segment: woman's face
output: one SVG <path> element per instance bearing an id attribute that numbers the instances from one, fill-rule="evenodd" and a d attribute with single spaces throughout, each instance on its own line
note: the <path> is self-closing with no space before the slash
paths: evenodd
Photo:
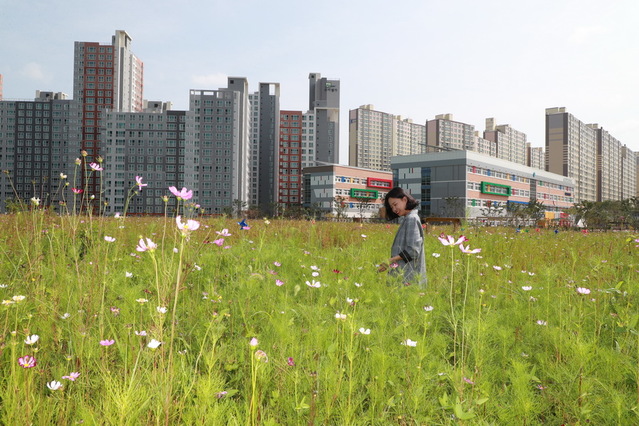
<path id="1" fill-rule="evenodd" d="M 407 198 L 405 196 L 401 198 L 389 198 L 389 205 L 391 209 L 395 214 L 399 216 L 403 216 L 410 212 L 406 210 Z"/>

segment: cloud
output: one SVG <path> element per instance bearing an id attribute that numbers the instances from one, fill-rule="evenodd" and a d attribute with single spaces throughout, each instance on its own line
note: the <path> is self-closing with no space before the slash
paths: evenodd
<path id="1" fill-rule="evenodd" d="M 46 75 L 42 68 L 40 64 L 34 62 L 26 63 L 22 70 L 21 74 L 26 77 L 33 80 L 40 81 L 51 81 L 51 76 Z"/>
<path id="2" fill-rule="evenodd" d="M 192 83 L 196 85 L 200 88 L 206 89 L 215 88 L 226 87 L 227 83 L 227 76 L 221 73 L 213 73 L 215 74 L 199 75 L 193 75 L 191 78 Z"/>
<path id="3" fill-rule="evenodd" d="M 596 25 L 592 26 L 582 26 L 574 28 L 572 32 L 569 37 L 570 41 L 577 44 L 580 44 L 591 41 L 592 39 L 602 35 L 606 33 L 607 29 L 600 25 Z"/>

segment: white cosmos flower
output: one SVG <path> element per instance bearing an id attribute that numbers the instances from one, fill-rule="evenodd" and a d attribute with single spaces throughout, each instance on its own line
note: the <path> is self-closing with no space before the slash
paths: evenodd
<path id="1" fill-rule="evenodd" d="M 163 343 L 155 339 L 152 339 L 148 344 L 147 346 L 152 349 L 156 349 Z"/>
<path id="2" fill-rule="evenodd" d="M 346 314 L 343 314 L 338 311 L 335 315 L 335 318 L 339 320 L 344 320 L 348 317 L 347 316 Z"/>
<path id="3" fill-rule="evenodd" d="M 371 331 L 370 329 L 366 329 L 363 327 L 359 329 L 359 331 L 360 333 L 365 335 L 369 335 Z"/>
<path id="4" fill-rule="evenodd" d="M 528 291 L 532 290 L 532 286 L 522 286 L 521 288 L 523 289 L 521 290 Z"/>
<path id="5" fill-rule="evenodd" d="M 27 337 L 24 342 L 28 345 L 32 345 L 36 343 L 39 339 L 39 336 L 34 334 L 35 335 L 27 336 Z"/>
<path id="6" fill-rule="evenodd" d="M 410 339 L 407 339 L 400 344 L 411 347 L 415 347 L 417 346 L 417 342 Z"/>
<path id="7" fill-rule="evenodd" d="M 158 312 L 162 314 L 166 314 L 168 310 L 168 308 L 166 307 L 159 306 L 156 308 L 157 312 Z"/>
<path id="8" fill-rule="evenodd" d="M 306 281 L 306 285 L 313 288 L 317 288 L 321 287 L 321 283 L 318 281 L 312 280 L 312 282 Z"/>
<path id="9" fill-rule="evenodd" d="M 47 386 L 50 390 L 54 391 L 58 390 L 62 388 L 62 386 L 61 382 L 54 380 L 48 383 L 47 382 Z"/>

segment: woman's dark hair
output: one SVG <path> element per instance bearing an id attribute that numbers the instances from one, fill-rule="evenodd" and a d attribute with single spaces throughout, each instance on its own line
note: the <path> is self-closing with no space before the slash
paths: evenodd
<path id="1" fill-rule="evenodd" d="M 384 205 L 386 213 L 386 220 L 393 220 L 399 216 L 393 212 L 389 202 L 389 198 L 401 199 L 406 197 L 407 201 L 406 206 L 406 210 L 412 210 L 418 206 L 419 204 L 415 198 L 411 195 L 399 187 L 395 187 L 390 191 L 386 194 L 384 201 Z"/>

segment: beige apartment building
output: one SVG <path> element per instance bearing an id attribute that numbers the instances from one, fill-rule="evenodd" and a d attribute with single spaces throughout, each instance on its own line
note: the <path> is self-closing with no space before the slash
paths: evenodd
<path id="1" fill-rule="evenodd" d="M 349 165 L 369 169 L 390 171 L 390 158 L 399 155 L 409 155 L 424 152 L 426 141 L 426 130 L 424 125 L 414 123 L 411 119 L 404 119 L 399 116 L 375 110 L 373 105 L 363 105 L 349 112 Z"/>
<path id="2" fill-rule="evenodd" d="M 563 107 L 546 109 L 546 170 L 572 178 L 575 183 L 575 202 L 584 200 L 591 201 L 620 200 L 632 197 L 637 194 L 637 164 L 636 153 L 629 149 L 597 124 L 586 124 L 575 117 Z"/>

